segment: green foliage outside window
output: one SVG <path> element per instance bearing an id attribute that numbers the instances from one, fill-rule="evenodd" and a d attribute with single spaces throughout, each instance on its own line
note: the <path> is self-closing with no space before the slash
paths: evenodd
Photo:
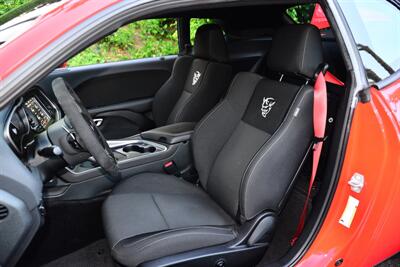
<path id="1" fill-rule="evenodd" d="M 177 27 L 177 23 L 175 19 L 150 19 L 132 23 L 122 27 L 117 31 L 86 49 L 68 61 L 68 66 L 78 66 L 101 63 L 120 61 L 133 59 L 155 57 L 178 54 Z"/>
<path id="2" fill-rule="evenodd" d="M 172 18 L 166 18 L 164 19 L 151 19 L 135 22 L 122 27 L 117 31 L 89 47 L 72 58 L 68 62 L 68 66 L 80 66 L 100 63 L 113 62 L 134 59 L 156 57 L 178 54 L 177 20 Z M 0 0 L 0 23 L 26 11 L 39 4 L 57 1 L 58 0 Z M 315 4 L 308 4 L 306 5 L 299 5 L 292 7 L 287 10 L 287 14 L 297 23 L 309 23 L 315 6 Z M 194 40 L 196 31 L 201 25 L 214 22 L 210 19 L 204 19 L 194 18 L 190 20 L 190 37 L 192 45 Z"/>
<path id="3" fill-rule="evenodd" d="M 40 5 L 57 1 L 59 0 L 0 0 L 0 25 L 1 25 L 14 18 L 26 12 L 31 10 Z"/>
<path id="4" fill-rule="evenodd" d="M 30 0 L 2 0 L 0 3 L 0 16 L 2 16 L 13 9 L 22 5 L 29 1 Z"/>
<path id="5" fill-rule="evenodd" d="M 209 24 L 213 23 L 213 21 L 212 19 L 196 18 L 192 18 L 190 21 L 190 36 L 192 46 L 194 43 L 195 36 L 197 29 L 201 26 L 205 24 Z"/>
<path id="6" fill-rule="evenodd" d="M 102 40 L 83 51 L 68 61 L 69 67 L 101 63 L 121 61 L 126 60 L 174 55 L 179 54 L 177 30 L 177 19 L 166 18 L 168 19 L 151 19 L 135 22 L 122 27 L 116 32 L 106 37 Z M 191 19 L 191 40 L 193 41 L 197 28 L 204 24 L 212 22 L 208 19 Z"/>
<path id="7" fill-rule="evenodd" d="M 298 5 L 287 9 L 286 12 L 293 20 L 295 22 L 299 24 L 303 24 L 310 23 L 315 8 L 315 4 L 305 4 L 303 5 Z"/>

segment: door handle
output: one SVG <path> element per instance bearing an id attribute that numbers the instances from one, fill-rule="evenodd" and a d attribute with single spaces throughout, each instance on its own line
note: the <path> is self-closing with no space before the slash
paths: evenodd
<path id="1" fill-rule="evenodd" d="M 94 124 L 98 127 L 100 127 L 103 123 L 103 119 L 101 118 L 97 118 L 93 119 Z"/>

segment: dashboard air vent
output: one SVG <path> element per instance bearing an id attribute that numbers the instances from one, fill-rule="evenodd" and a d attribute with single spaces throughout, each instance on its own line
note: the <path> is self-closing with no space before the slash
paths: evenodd
<path id="1" fill-rule="evenodd" d="M 5 219 L 8 215 L 9 212 L 6 206 L 0 204 L 0 220 L 1 220 Z"/>

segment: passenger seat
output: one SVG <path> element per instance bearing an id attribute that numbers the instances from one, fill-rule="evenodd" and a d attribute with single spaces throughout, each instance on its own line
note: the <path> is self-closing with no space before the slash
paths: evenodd
<path id="1" fill-rule="evenodd" d="M 232 68 L 228 63 L 228 52 L 223 33 L 220 27 L 215 24 L 208 24 L 200 27 L 196 32 L 193 56 L 182 56 L 176 59 L 173 69 L 172 74 L 155 95 L 153 106 L 153 115 L 155 123 L 157 127 L 180 122 L 197 122 L 209 111 L 213 108 L 225 93 L 232 79 Z"/>

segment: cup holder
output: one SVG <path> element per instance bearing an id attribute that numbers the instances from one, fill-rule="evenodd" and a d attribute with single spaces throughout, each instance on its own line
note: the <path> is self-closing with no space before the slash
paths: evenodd
<path id="1" fill-rule="evenodd" d="M 133 144 L 131 145 L 125 146 L 123 149 L 123 151 L 127 153 L 130 152 L 147 153 L 153 153 L 157 150 L 156 149 L 154 146 L 143 146 L 135 144 Z"/>

